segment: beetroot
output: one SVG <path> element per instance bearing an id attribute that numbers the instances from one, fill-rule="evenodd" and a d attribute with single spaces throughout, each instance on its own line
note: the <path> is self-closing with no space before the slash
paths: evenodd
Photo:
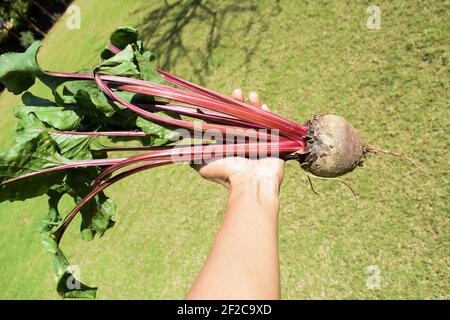
<path id="1" fill-rule="evenodd" d="M 331 114 L 325 114 L 316 116 L 308 122 L 309 134 L 307 138 L 307 156 L 301 160 L 302 167 L 307 171 L 317 176 L 330 178 L 340 176 L 351 171 L 362 164 L 367 148 L 356 129 L 347 121 L 343 118 L 339 116 Z"/>

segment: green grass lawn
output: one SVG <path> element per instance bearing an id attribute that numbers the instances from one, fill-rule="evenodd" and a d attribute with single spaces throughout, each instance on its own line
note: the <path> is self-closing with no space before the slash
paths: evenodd
<path id="1" fill-rule="evenodd" d="M 319 196 L 310 190 L 307 178 L 296 162 L 288 163 L 281 193 L 281 210 L 279 232 L 283 299 L 317 298 L 366 299 L 450 298 L 450 238 L 448 177 L 449 94 L 450 74 L 449 63 L 450 3 L 446 1 L 424 1 L 418 4 L 401 1 L 378 1 L 381 8 L 381 30 L 367 30 L 367 1 L 320 1 L 305 3 L 298 1 L 232 1 L 210 2 L 193 0 L 166 6 L 163 1 L 135 1 L 75 0 L 81 11 L 81 30 L 66 29 L 66 15 L 61 18 L 47 36 L 40 54 L 41 65 L 50 70 L 71 71 L 93 66 L 111 31 L 120 25 L 135 25 L 140 29 L 147 47 L 159 53 L 159 65 L 176 74 L 224 93 L 237 86 L 246 90 L 257 89 L 273 111 L 299 122 L 304 122 L 316 113 L 334 112 L 347 118 L 371 144 L 410 155 L 422 162 L 434 175 L 427 178 L 414 167 L 397 159 L 380 156 L 367 159 L 363 168 L 344 177 L 358 193 L 357 202 L 343 185 L 332 181 L 314 180 Z M 81 239 L 77 223 L 73 223 L 62 245 L 70 261 L 80 266 L 83 282 L 101 287 L 97 295 L 101 299 L 126 298 L 162 299 L 183 297 L 201 268 L 220 223 L 227 195 L 223 188 L 203 180 L 188 165 L 175 165 L 144 172 L 115 185 L 107 192 L 118 203 L 117 225 L 102 238 L 87 243 Z M 22 202 L 0 204 L 0 299 L 58 299 L 54 286 L 50 256 L 40 246 L 36 223 L 46 214 L 46 197 Z M 10 107 L 20 100 L 5 91 L 0 98 L 0 149 L 11 147 L 15 124 Z M 381 288 L 372 291 L 367 288 L 368 266 L 377 265 L 381 273 Z M 48 94 L 42 86 L 35 86 L 35 93 Z M 74 204 L 67 200 L 62 204 L 66 211 Z"/>

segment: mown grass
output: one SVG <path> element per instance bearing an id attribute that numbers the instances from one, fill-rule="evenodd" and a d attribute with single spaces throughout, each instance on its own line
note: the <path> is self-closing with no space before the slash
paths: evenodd
<path id="1" fill-rule="evenodd" d="M 66 17 L 61 18 L 46 38 L 40 56 L 42 65 L 51 70 L 78 70 L 95 64 L 109 33 L 117 26 L 131 24 L 140 27 L 147 47 L 159 52 L 161 67 L 226 94 L 238 85 L 246 90 L 257 89 L 273 111 L 302 123 L 316 113 L 335 112 L 347 118 L 371 144 L 408 154 L 421 161 L 434 175 L 427 178 L 412 166 L 399 160 L 380 156 L 367 159 L 364 167 L 345 177 L 359 195 L 356 202 L 345 187 L 336 182 L 315 180 L 314 184 L 320 195 L 311 192 L 307 179 L 296 163 L 288 163 L 281 194 L 280 245 L 283 299 L 307 298 L 382 298 L 386 299 L 427 298 L 449 298 L 449 232 L 448 169 L 449 87 L 450 79 L 448 42 L 450 2 L 425 1 L 412 4 L 401 1 L 379 1 L 382 12 L 381 30 L 368 30 L 366 26 L 368 2 L 362 1 L 273 2 L 265 1 L 242 2 L 226 1 L 216 4 L 193 0 L 166 6 L 163 1 L 101 1 L 75 0 L 82 12 L 82 30 L 68 30 L 65 26 Z M 118 203 L 117 225 L 101 239 L 90 242 L 82 242 L 75 222 L 63 244 L 71 263 L 80 265 L 84 282 L 100 286 L 99 298 L 183 298 L 203 263 L 220 222 L 227 195 L 222 188 L 203 180 L 186 165 L 175 165 L 142 173 L 112 187 L 108 192 Z M 22 202 L 0 204 L 0 288 L 0 298 L 56 298 L 51 271 L 51 259 L 41 248 L 35 226 L 45 213 L 45 197 Z M 3 151 L 13 143 L 14 122 L 10 107 L 20 100 L 4 92 L 0 98 L 1 118 L 0 146 Z M 377 265 L 381 273 L 381 289 L 367 289 L 367 267 Z M 48 94 L 42 86 L 36 86 L 35 93 Z M 67 200 L 62 206 L 67 210 L 74 204 Z"/>

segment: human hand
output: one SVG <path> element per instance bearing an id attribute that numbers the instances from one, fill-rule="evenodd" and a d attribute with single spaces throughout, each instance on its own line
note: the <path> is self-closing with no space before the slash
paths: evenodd
<path id="1" fill-rule="evenodd" d="M 202 165 L 196 168 L 203 178 L 216 182 L 230 189 L 239 186 L 254 186 L 256 182 L 259 187 L 263 186 L 269 190 L 278 193 L 279 187 L 282 181 L 284 170 L 284 160 L 270 157 L 261 159 L 253 160 L 240 157 L 226 157 L 228 158 L 219 159 L 207 164 Z M 265 104 L 261 105 L 259 97 L 256 92 L 249 92 L 249 104 L 264 110 L 269 110 Z M 240 101 L 244 101 L 243 93 L 241 89 L 235 89 L 232 94 L 233 98 Z"/>

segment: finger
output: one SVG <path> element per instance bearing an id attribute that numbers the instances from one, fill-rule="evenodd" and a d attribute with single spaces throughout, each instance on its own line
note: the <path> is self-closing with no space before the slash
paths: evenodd
<path id="1" fill-rule="evenodd" d="M 238 89 L 234 89 L 232 93 L 232 98 L 234 98 L 236 100 L 243 102 L 244 100 L 243 91 L 241 89 L 237 88 Z"/>
<path id="2" fill-rule="evenodd" d="M 254 106 L 259 108 L 260 106 L 260 101 L 259 96 L 256 91 L 251 91 L 249 94 L 249 101 L 250 105 Z"/>
<path id="3" fill-rule="evenodd" d="M 266 111 L 270 111 L 269 107 L 265 104 L 262 104 L 261 107 L 261 109 Z"/>

